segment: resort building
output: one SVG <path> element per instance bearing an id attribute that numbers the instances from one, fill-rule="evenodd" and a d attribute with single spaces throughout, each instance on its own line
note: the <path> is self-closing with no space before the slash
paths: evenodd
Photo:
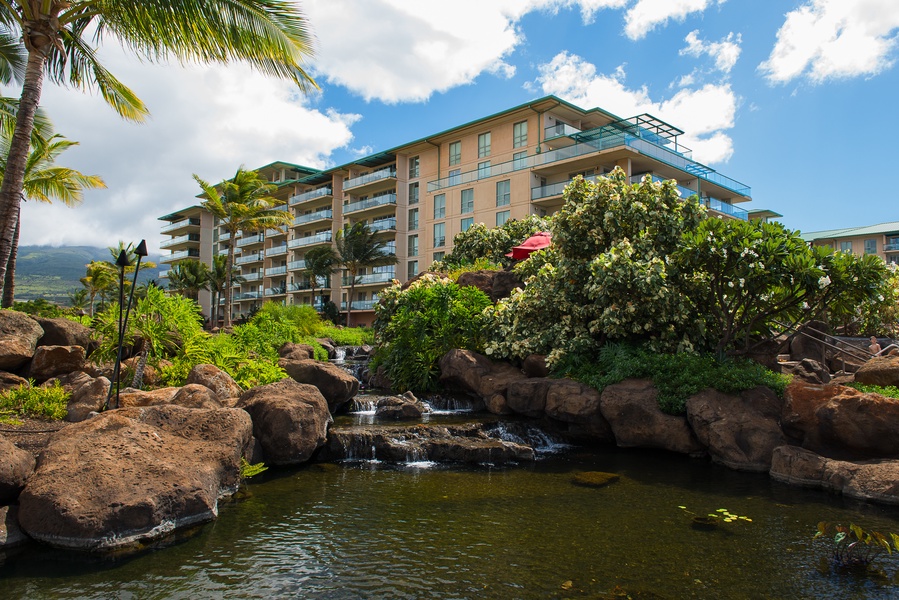
<path id="1" fill-rule="evenodd" d="M 338 230 L 361 221 L 377 232 L 399 260 L 395 266 L 373 268 L 357 278 L 353 299 L 347 297 L 350 282 L 342 273 L 317 286 L 343 311 L 351 303 L 355 323 L 371 322 L 380 291 L 394 279 L 406 281 L 452 250 L 452 237 L 479 221 L 493 227 L 532 214 L 546 216 L 561 208 L 563 188 L 578 174 L 592 180 L 620 166 L 634 183 L 647 174 L 657 180 L 675 179 L 683 196 L 696 194 L 712 212 L 728 218 L 749 219 L 748 212 L 739 205 L 752 199 L 749 187 L 691 159 L 691 151 L 678 141 L 683 131 L 648 114 L 622 119 L 599 108 L 583 109 L 551 95 L 324 171 L 278 162 L 258 170 L 278 187 L 294 220 L 290 231 L 246 234 L 234 241 L 239 252 L 235 260 L 243 279 L 231 313 L 237 318 L 265 300 L 304 305 L 314 302 L 304 264 L 304 253 L 317 245 L 332 244 Z M 209 230 L 197 230 L 199 259 L 205 259 L 201 249 L 208 243 L 208 254 L 226 252 L 228 241 L 210 220 Z M 175 238 L 189 232 L 173 227 L 188 216 L 188 210 L 161 217 L 170 224 L 162 230 L 173 237 L 162 246 L 174 251 L 164 262 L 177 262 Z"/>
<path id="2" fill-rule="evenodd" d="M 899 221 L 882 223 L 877 225 L 801 233 L 801 237 L 811 245 L 831 247 L 835 250 L 860 254 L 873 254 L 879 256 L 888 263 L 899 264 Z"/>

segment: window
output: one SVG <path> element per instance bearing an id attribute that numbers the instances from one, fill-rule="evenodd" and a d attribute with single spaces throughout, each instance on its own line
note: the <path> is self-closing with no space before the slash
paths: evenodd
<path id="1" fill-rule="evenodd" d="M 419 243 L 419 239 L 418 235 L 410 235 L 408 238 L 408 256 L 412 257 L 414 256 L 418 256 Z"/>
<path id="2" fill-rule="evenodd" d="M 877 254 L 877 239 L 866 239 L 864 242 L 864 248 L 865 254 Z"/>
<path id="3" fill-rule="evenodd" d="M 419 156 L 409 158 L 409 179 L 419 178 L 420 174 L 420 165 Z"/>
<path id="4" fill-rule="evenodd" d="M 408 229 L 413 230 L 418 229 L 419 225 L 419 209 L 415 208 L 408 211 Z"/>
<path id="5" fill-rule="evenodd" d="M 461 230 L 462 232 L 467 231 L 467 229 L 473 225 L 473 217 L 469 217 L 467 218 L 463 218 L 461 221 Z"/>
<path id="6" fill-rule="evenodd" d="M 460 164 L 461 160 L 461 142 L 456 141 L 449 144 L 449 165 L 451 166 Z"/>
<path id="7" fill-rule="evenodd" d="M 478 139 L 478 158 L 482 158 L 490 156 L 491 148 L 491 136 L 490 132 L 486 132 L 488 133 L 479 134 Z"/>
<path id="8" fill-rule="evenodd" d="M 408 204 L 418 204 L 420 197 L 420 183 L 416 182 L 409 185 Z"/>
<path id="9" fill-rule="evenodd" d="M 461 169 L 449 170 L 449 185 L 454 186 L 452 185 L 457 185 L 461 183 Z"/>
<path id="10" fill-rule="evenodd" d="M 852 242 L 850 241 L 841 241 L 840 244 L 840 251 L 848 253 L 852 253 Z"/>
<path id="11" fill-rule="evenodd" d="M 496 206 L 505 206 L 510 204 L 510 179 L 497 182 L 496 187 Z"/>
<path id="12" fill-rule="evenodd" d="M 496 213 L 496 226 L 500 226 L 506 223 L 509 219 L 510 215 L 510 211 L 506 210 L 507 211 L 501 211 Z"/>
<path id="13" fill-rule="evenodd" d="M 463 189 L 461 193 L 461 213 L 463 214 L 473 212 L 474 198 L 474 192 L 472 187 L 467 189 Z"/>
<path id="14" fill-rule="evenodd" d="M 490 165 L 490 161 L 478 162 L 478 179 L 481 179 L 490 177 L 491 173 Z"/>
<path id="15" fill-rule="evenodd" d="M 519 170 L 523 169 L 527 167 L 527 151 L 515 153 L 513 155 L 513 170 Z"/>
<path id="16" fill-rule="evenodd" d="M 435 223 L 433 227 L 434 239 L 434 247 L 443 247 L 445 244 L 445 223 Z"/>
<path id="17" fill-rule="evenodd" d="M 433 219 L 441 219 L 446 216 L 445 203 L 445 194 L 439 194 L 434 196 L 434 208 Z"/>
<path id="18" fill-rule="evenodd" d="M 408 261 L 407 270 L 408 278 L 412 278 L 418 274 L 418 260 Z"/>
<path id="19" fill-rule="evenodd" d="M 434 262 L 441 261 L 443 260 L 445 256 L 445 252 L 441 251 L 442 252 L 435 252 L 433 256 L 433 258 Z"/>
<path id="20" fill-rule="evenodd" d="M 523 147 L 527 145 L 528 124 L 526 120 L 513 125 L 513 148 Z"/>

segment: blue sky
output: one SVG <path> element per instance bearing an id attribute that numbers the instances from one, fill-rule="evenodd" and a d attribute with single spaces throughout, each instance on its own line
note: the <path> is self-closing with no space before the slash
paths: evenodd
<path id="1" fill-rule="evenodd" d="M 22 243 L 108 245 L 119 239 L 160 242 L 158 216 L 193 203 L 197 189 L 192 172 L 210 181 L 228 177 L 241 163 L 253 168 L 280 159 L 325 169 L 552 93 L 585 108 L 598 106 L 624 117 L 649 112 L 688 132 L 681 141 L 694 150 L 694 158 L 752 187 L 753 207 L 779 211 L 788 227 L 808 231 L 899 220 L 898 195 L 891 179 L 898 157 L 894 140 L 899 132 L 899 66 L 899 2 L 892 0 L 458 0 L 447 2 L 416 0 L 308 0 L 301 5 L 318 40 L 310 68 L 323 90 L 310 98 L 299 97 L 286 84 L 253 74 L 243 67 L 188 67 L 141 64 L 112 44 L 102 50 L 111 70 L 145 99 L 154 116 L 146 125 L 123 124 L 97 97 L 45 85 L 44 103 L 61 133 L 82 143 L 60 162 L 104 177 L 110 189 L 90 193 L 77 209 L 27 205 L 23 223 Z"/>

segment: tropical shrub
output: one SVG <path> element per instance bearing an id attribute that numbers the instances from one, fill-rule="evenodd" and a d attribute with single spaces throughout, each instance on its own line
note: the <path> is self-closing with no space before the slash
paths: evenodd
<path id="1" fill-rule="evenodd" d="M 437 388 L 438 373 L 437 362 L 448 351 L 455 348 L 483 351 L 484 337 L 483 310 L 490 305 L 490 299 L 481 291 L 471 286 L 461 287 L 447 278 L 426 273 L 404 290 L 396 283 L 381 294 L 382 301 L 375 308 L 374 334 L 377 349 L 372 368 L 383 367 L 395 390 L 432 391 Z"/>
<path id="2" fill-rule="evenodd" d="M 899 387 L 895 386 L 882 386 L 866 384 L 862 384 L 857 382 L 852 382 L 845 385 L 865 393 L 875 393 L 888 398 L 899 399 Z"/>
<path id="3" fill-rule="evenodd" d="M 479 260 L 486 260 L 491 263 L 505 267 L 510 266 L 514 261 L 505 255 L 535 233 L 549 230 L 550 218 L 530 215 L 524 219 L 511 219 L 501 226 L 490 228 L 482 223 L 472 224 L 467 230 L 456 235 L 453 239 L 453 250 L 440 261 L 436 262 L 431 266 L 431 270 L 442 272 L 452 271 L 464 265 L 472 264 Z"/>
<path id="4" fill-rule="evenodd" d="M 337 346 L 360 346 L 374 343 L 374 333 L 372 329 L 367 327 L 355 327 L 349 328 L 337 327 L 330 323 L 324 323 L 316 330 L 315 337 L 331 339 Z"/>
<path id="5" fill-rule="evenodd" d="M 876 289 L 861 299 L 853 296 L 837 297 L 828 305 L 827 320 L 831 327 L 844 335 L 857 336 L 878 336 L 899 337 L 899 264 L 886 265 L 887 273 Z M 876 259 L 872 254 L 869 259 Z"/>
<path id="6" fill-rule="evenodd" d="M 30 384 L 17 387 L 0 393 L 0 422 L 15 424 L 19 423 L 19 418 L 26 417 L 60 420 L 67 415 L 67 405 L 70 394 L 66 392 L 59 382 L 55 382 L 51 387 L 34 387 Z"/>
<path id="7" fill-rule="evenodd" d="M 11 308 L 16 311 L 25 313 L 36 317 L 49 318 L 55 318 L 67 316 L 68 311 L 42 298 L 25 301 L 18 301 L 14 302 Z"/>

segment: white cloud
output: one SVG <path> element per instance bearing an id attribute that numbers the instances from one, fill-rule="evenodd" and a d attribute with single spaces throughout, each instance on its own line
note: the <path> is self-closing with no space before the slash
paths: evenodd
<path id="1" fill-rule="evenodd" d="M 714 59 L 716 69 L 725 73 L 729 73 L 737 62 L 741 53 L 742 38 L 740 34 L 730 33 L 719 42 L 708 42 L 699 38 L 699 30 L 694 30 L 687 35 L 685 39 L 687 46 L 680 50 L 680 54 L 693 56 L 698 58 L 705 54 Z"/>
<path id="2" fill-rule="evenodd" d="M 554 57 L 552 61 L 539 67 L 540 73 L 537 82 L 545 93 L 557 95 L 585 108 L 597 106 L 623 117 L 649 113 L 660 118 L 685 131 L 682 142 L 694 150 L 694 158 L 700 162 L 714 163 L 727 161 L 733 153 L 733 143 L 726 131 L 734 126 L 737 98 L 729 84 L 707 84 L 699 88 L 679 90 L 673 97 L 660 101 L 653 100 L 646 86 L 634 89 L 626 87 L 624 67 L 619 67 L 614 74 L 597 74 L 595 66 L 576 55 L 563 52 Z"/>
<path id="3" fill-rule="evenodd" d="M 703 11 L 714 4 L 722 4 L 725 0 L 638 0 L 635 5 L 628 10 L 625 19 L 625 33 L 630 39 L 637 40 L 642 39 L 648 33 L 660 25 L 665 25 L 669 20 L 684 21 L 689 14 Z"/>
<path id="4" fill-rule="evenodd" d="M 23 211 L 21 244 L 84 245 L 110 245 L 120 239 L 134 241 L 146 238 L 154 252 L 161 238 L 158 217 L 197 202 L 198 185 L 192 180 L 192 172 L 211 182 L 231 176 L 240 164 L 252 168 L 280 160 L 321 168 L 327 166 L 333 149 L 348 145 L 352 138 L 350 127 L 360 116 L 314 106 L 318 98 L 297 98 L 294 86 L 259 75 L 242 66 L 185 68 L 142 64 L 117 50 L 103 52 L 105 64 L 141 97 L 153 113 L 145 124 L 124 123 L 100 98 L 45 83 L 42 103 L 54 121 L 56 131 L 81 144 L 61 155 L 60 164 L 104 177 L 109 189 L 88 192 L 82 205 L 74 209 L 28 202 Z"/>
<path id="5" fill-rule="evenodd" d="M 777 40 L 768 59 L 758 67 L 771 83 L 785 83 L 804 76 L 816 84 L 826 80 L 875 75 L 892 66 L 898 37 L 896 31 L 899 26 L 899 4 L 894 0 L 812 0 L 787 14 L 784 24 L 777 33 Z"/>

